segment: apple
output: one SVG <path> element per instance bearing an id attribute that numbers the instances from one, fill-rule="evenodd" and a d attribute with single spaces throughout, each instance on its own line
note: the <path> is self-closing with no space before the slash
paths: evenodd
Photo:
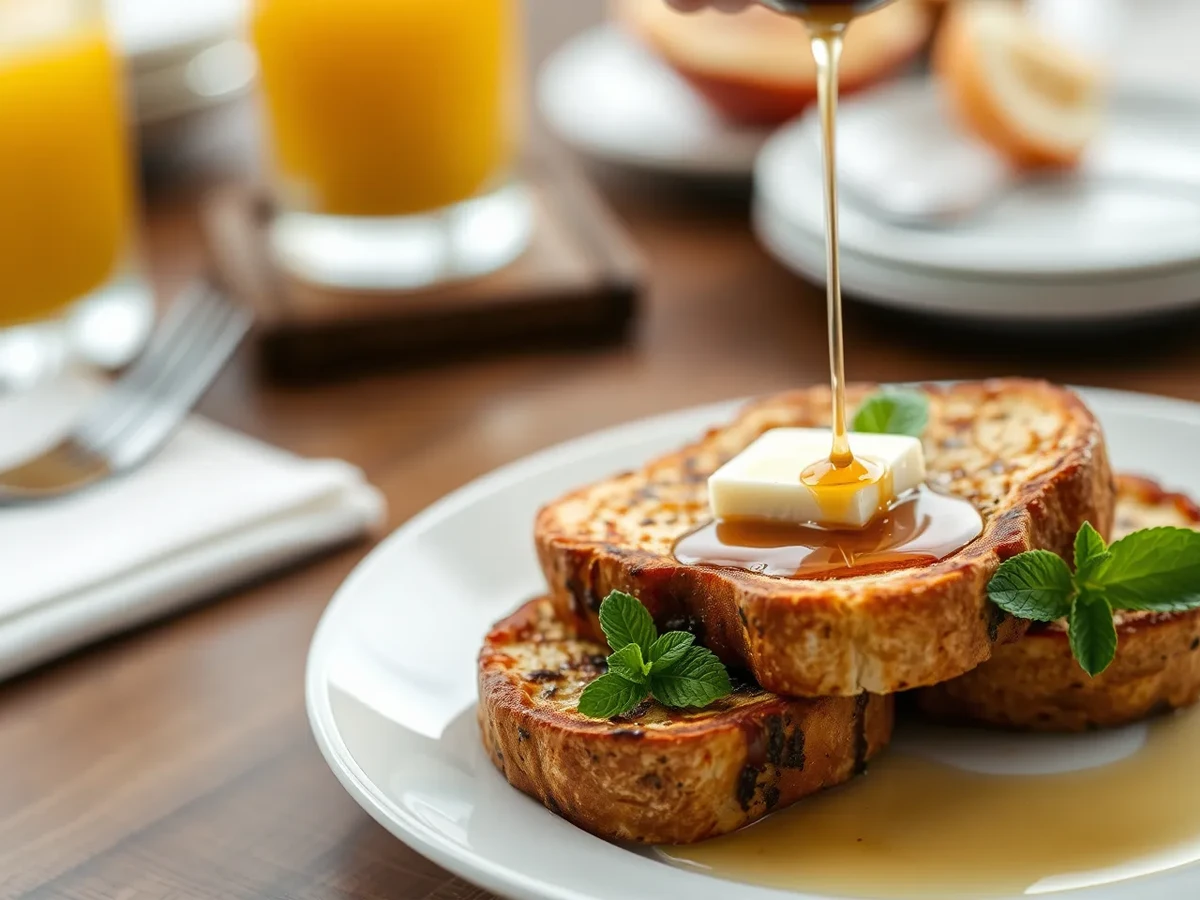
<path id="1" fill-rule="evenodd" d="M 660 0 L 615 0 L 614 17 L 660 55 L 720 111 L 733 121 L 770 126 L 787 120 L 802 112 L 816 97 L 815 70 L 804 23 L 755 4 L 734 15 L 708 10 L 684 15 Z M 845 94 L 877 84 L 904 68 L 920 53 L 931 34 L 933 19 L 927 0 L 900 0 L 853 21 L 848 30 L 841 62 L 840 90 Z"/>

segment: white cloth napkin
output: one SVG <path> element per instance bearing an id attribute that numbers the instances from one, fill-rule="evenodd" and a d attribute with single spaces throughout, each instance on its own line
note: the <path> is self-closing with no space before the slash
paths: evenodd
<path id="1" fill-rule="evenodd" d="M 241 582 L 378 527 L 383 522 L 384 500 L 356 468 L 338 461 L 308 461 L 193 416 L 158 456 L 138 471 L 55 502 L 0 509 L 0 677 L 6 677 L 82 645 L 214 595 Z M 17 462 L 61 435 L 98 387 L 77 378 L 13 397 L 0 397 L 0 468 Z"/>

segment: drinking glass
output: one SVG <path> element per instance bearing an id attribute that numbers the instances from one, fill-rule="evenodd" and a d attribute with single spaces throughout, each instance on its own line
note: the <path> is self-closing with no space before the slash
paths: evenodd
<path id="1" fill-rule="evenodd" d="M 104 359 L 106 340 L 147 329 L 153 303 L 134 267 L 134 192 L 122 75 L 104 24 L 100 0 L 0 0 L 0 391 L 24 386 L 57 371 L 84 340 L 100 344 L 82 353 L 94 361 L 120 363 L 121 359 Z M 120 347 L 108 347 L 117 357 L 127 352 Z"/>
<path id="2" fill-rule="evenodd" d="M 270 246 L 278 261 L 291 272 L 313 282 L 352 288 L 414 288 L 491 271 L 511 262 L 527 245 L 532 228 L 531 202 L 511 171 L 521 132 L 520 0 L 254 0 L 250 29 L 258 58 L 275 213 L 270 224 Z"/>

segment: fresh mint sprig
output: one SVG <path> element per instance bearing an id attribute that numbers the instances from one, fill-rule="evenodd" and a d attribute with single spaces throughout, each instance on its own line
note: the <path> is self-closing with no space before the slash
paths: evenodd
<path id="1" fill-rule="evenodd" d="M 898 388 L 885 388 L 866 398 L 856 411 L 850 430 L 863 433 L 899 434 L 919 437 L 927 426 L 929 415 L 929 398 L 920 391 Z"/>
<path id="2" fill-rule="evenodd" d="M 581 714 L 594 718 L 611 718 L 628 712 L 650 696 L 668 707 L 703 707 L 729 694 L 732 689 L 727 670 L 713 652 L 694 644 L 694 636 L 686 632 L 674 631 L 659 635 L 649 612 L 635 597 L 619 591 L 613 591 L 602 602 L 599 613 L 601 627 L 613 652 L 607 659 L 608 671 L 586 686 L 580 697 L 578 707 Z"/>
<path id="3" fill-rule="evenodd" d="M 1090 523 L 1085 522 L 1077 533 L 1074 546 L 1074 573 L 1062 558 L 1047 550 L 1034 550 L 1018 554 L 1003 563 L 988 584 L 988 598 L 1014 616 L 1045 622 L 1066 618 L 1070 648 L 1082 668 L 1093 677 L 1104 671 L 1116 656 L 1117 636 L 1113 620 L 1113 610 L 1175 612 L 1200 607 L 1200 532 L 1177 527 L 1156 527 L 1136 531 L 1108 545 Z"/>

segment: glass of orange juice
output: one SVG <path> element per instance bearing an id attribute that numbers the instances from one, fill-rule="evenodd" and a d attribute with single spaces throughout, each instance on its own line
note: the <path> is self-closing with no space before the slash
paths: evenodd
<path id="1" fill-rule="evenodd" d="M 419 287 L 494 270 L 513 260 L 527 245 L 532 228 L 531 203 L 522 185 L 511 176 L 522 124 L 520 110 L 519 0 L 255 0 L 250 27 L 258 58 L 276 212 L 269 232 L 274 255 L 292 272 L 312 281 L 358 289 Z"/>
<path id="2" fill-rule="evenodd" d="M 49 374 L 68 357 L 84 321 L 120 328 L 122 323 L 102 320 L 126 307 L 148 314 L 151 298 L 132 270 L 133 202 L 132 170 L 120 69 L 103 22 L 100 0 L 0 0 L 0 388 L 19 386 Z"/>

